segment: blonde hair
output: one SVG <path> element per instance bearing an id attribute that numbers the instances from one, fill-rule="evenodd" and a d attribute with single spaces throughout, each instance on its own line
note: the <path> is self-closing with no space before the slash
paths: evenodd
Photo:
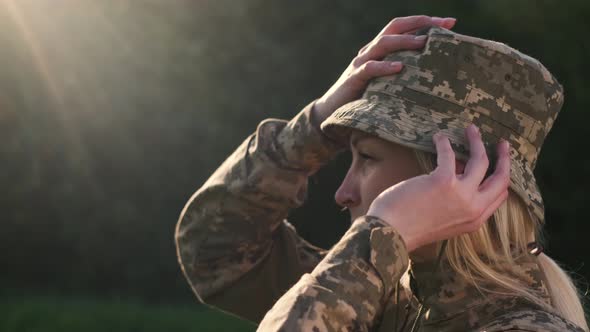
<path id="1" fill-rule="evenodd" d="M 449 239 L 444 253 L 452 268 L 460 275 L 471 281 L 478 289 L 492 293 L 516 294 L 531 302 L 539 305 L 547 310 L 558 314 L 588 331 L 588 327 L 585 317 L 580 294 L 569 276 L 553 259 L 542 253 L 537 256 L 539 266 L 543 272 L 552 303 L 547 303 L 539 293 L 527 286 L 525 271 L 516 263 L 516 259 L 529 253 L 527 244 L 540 238 L 542 226 L 529 213 L 528 209 L 520 197 L 510 190 L 508 198 L 498 209 L 483 227 L 477 231 L 465 234 Z M 418 162 L 423 172 L 428 173 L 434 170 L 436 163 L 435 154 L 414 150 Z M 493 291 L 487 285 L 497 286 Z"/>

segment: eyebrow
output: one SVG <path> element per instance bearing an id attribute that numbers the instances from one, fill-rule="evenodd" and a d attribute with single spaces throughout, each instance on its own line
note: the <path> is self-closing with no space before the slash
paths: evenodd
<path id="1" fill-rule="evenodd" d="M 353 137 L 351 141 L 351 145 L 352 147 L 356 147 L 357 144 L 361 141 L 365 139 L 367 139 L 371 137 L 367 135 L 357 135 Z"/>

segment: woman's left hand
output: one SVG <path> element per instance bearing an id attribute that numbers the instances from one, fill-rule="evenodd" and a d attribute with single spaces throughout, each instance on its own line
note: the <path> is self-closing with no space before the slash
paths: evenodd
<path id="1" fill-rule="evenodd" d="M 425 245 L 479 229 L 483 224 L 507 198 L 510 178 L 510 160 L 508 143 L 504 141 L 497 145 L 498 159 L 494 173 L 483 181 L 489 164 L 486 152 L 477 127 L 472 125 L 465 130 L 470 146 L 470 158 L 465 167 L 463 174 L 456 174 L 455 155 L 447 137 L 437 133 L 433 138 L 437 151 L 437 167 L 433 172 L 406 180 L 386 189 L 374 200 L 368 210 L 367 215 L 378 217 L 385 221 L 397 230 L 403 238 L 409 252 Z"/>

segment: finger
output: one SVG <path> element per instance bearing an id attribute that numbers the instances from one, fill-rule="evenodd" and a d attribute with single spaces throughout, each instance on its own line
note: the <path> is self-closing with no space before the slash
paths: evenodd
<path id="1" fill-rule="evenodd" d="M 410 30 L 432 24 L 432 17 L 424 15 L 414 15 L 416 16 L 397 17 L 390 21 L 380 32 L 377 36 L 385 35 L 390 34 L 402 34 Z"/>
<path id="2" fill-rule="evenodd" d="M 494 196 L 508 187 L 510 182 L 510 162 L 509 145 L 507 141 L 502 141 L 497 146 L 498 159 L 496 163 L 496 167 L 493 173 L 480 185 L 479 190 L 480 193 L 488 194 Z"/>
<path id="3" fill-rule="evenodd" d="M 469 142 L 470 156 L 465 167 L 464 173 L 460 180 L 461 180 L 472 188 L 478 188 L 483 180 L 489 165 L 489 161 L 487 155 L 480 133 L 476 126 L 472 124 L 464 130 Z"/>
<path id="4" fill-rule="evenodd" d="M 445 18 L 433 17 L 433 22 L 438 22 L 433 24 L 433 25 L 437 25 L 446 29 L 452 29 L 456 23 L 456 19 L 454 18 Z M 421 27 L 419 28 L 410 30 L 410 31 L 405 32 L 405 34 L 414 34 L 420 30 L 424 28 L 425 27 Z"/>
<path id="5" fill-rule="evenodd" d="M 438 26 L 440 26 L 446 29 L 452 29 L 454 26 L 456 22 L 456 19 L 454 18 L 450 18 L 445 18 L 441 19 L 443 20 L 441 24 Z"/>
<path id="6" fill-rule="evenodd" d="M 440 233 L 445 234 L 443 238 L 448 238 L 458 236 L 463 234 L 475 232 L 481 228 L 485 222 L 487 222 L 493 214 L 506 200 L 508 196 L 508 189 L 493 199 L 492 203 L 491 203 L 483 208 L 481 214 L 475 218 L 471 220 L 467 220 L 448 227 Z"/>
<path id="7" fill-rule="evenodd" d="M 357 67 L 369 60 L 378 60 L 382 59 L 387 55 L 395 51 L 406 49 L 416 49 L 421 48 L 424 46 L 427 36 L 399 35 L 386 35 L 375 39 L 368 48 L 360 51 L 358 56 L 353 61 L 353 65 Z"/>
<path id="8" fill-rule="evenodd" d="M 433 135 L 433 140 L 435 144 L 436 148 L 437 156 L 437 168 L 444 174 L 449 174 L 450 171 L 454 176 L 456 167 L 455 162 L 455 155 L 450 143 L 449 138 L 439 132 Z"/>
<path id="9" fill-rule="evenodd" d="M 455 161 L 456 165 L 455 173 L 458 175 L 460 175 L 464 173 L 465 165 L 466 164 L 462 161 L 456 159 Z"/>
<path id="10" fill-rule="evenodd" d="M 481 227 L 493 214 L 507 199 L 509 195 L 508 190 L 505 190 L 498 196 L 496 198 L 491 204 L 484 209 L 482 213 L 474 222 L 473 228 L 477 229 Z"/>
<path id="11" fill-rule="evenodd" d="M 424 27 L 433 25 L 440 26 L 449 25 L 455 20 L 452 18 L 448 18 L 432 17 L 424 15 L 417 15 L 415 16 L 401 17 L 395 18 L 387 25 L 386 25 L 378 35 L 378 36 L 390 34 L 401 34 L 408 33 L 414 30 L 417 30 Z"/>
<path id="12" fill-rule="evenodd" d="M 356 80 L 364 84 L 371 79 L 376 77 L 388 75 L 392 75 L 397 73 L 401 70 L 403 66 L 401 62 L 380 61 L 371 60 L 366 62 L 361 66 L 354 71 L 351 77 Z"/>
<path id="13" fill-rule="evenodd" d="M 436 25 L 448 29 L 452 29 L 456 23 L 456 19 L 448 17 L 446 18 L 432 17 L 430 23 L 424 24 L 426 25 L 421 25 L 403 32 L 403 34 L 413 34 L 427 26 Z M 376 39 L 382 36 L 393 34 L 395 34 L 395 27 L 390 27 L 391 24 L 393 24 L 393 20 L 389 25 L 384 28 L 376 37 Z M 374 42 L 374 40 L 363 46 L 359 51 L 358 54 L 364 53 L 367 48 Z"/>

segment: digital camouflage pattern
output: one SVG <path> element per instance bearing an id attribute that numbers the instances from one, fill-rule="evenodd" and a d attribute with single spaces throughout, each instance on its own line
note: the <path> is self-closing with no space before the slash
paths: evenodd
<path id="1" fill-rule="evenodd" d="M 479 127 L 490 158 L 495 159 L 495 145 L 502 138 L 510 142 L 512 163 L 510 187 L 523 199 L 540 222 L 544 222 L 544 206 L 533 172 L 542 144 L 563 104 L 563 90 L 553 75 L 538 61 L 502 43 L 458 34 L 440 27 L 432 27 L 427 32 L 427 41 L 423 50 L 395 52 L 384 58 L 389 61 L 401 61 L 404 69 L 398 74 L 376 78 L 370 82 L 362 98 L 344 105 L 333 113 L 321 126 L 325 133 L 337 139 L 344 139 L 351 127 L 409 147 L 431 152 L 436 152 L 432 137 L 437 131 L 441 131 L 448 136 L 459 159 L 468 160 L 468 146 L 463 130 L 472 122 Z"/>
<path id="2" fill-rule="evenodd" d="M 258 331 L 366 331 L 378 321 L 394 287 L 408 267 L 408 256 L 401 238 L 395 231 L 381 220 L 373 217 L 361 217 L 355 221 L 339 243 L 333 247 L 327 255 L 311 273 L 306 273 L 273 307 L 266 315 L 259 326 Z"/>
<path id="3" fill-rule="evenodd" d="M 308 177 L 335 156 L 343 147 L 324 136 L 312 116 L 312 102 L 290 121 L 272 119 L 263 121 L 254 133 L 243 142 L 192 197 L 183 210 L 176 228 L 176 241 L 178 257 L 182 270 L 198 298 L 202 302 L 255 322 L 260 322 L 259 331 L 409 331 L 419 305 L 417 294 L 423 299 L 428 308 L 419 323 L 419 331 L 583 331 L 539 304 L 527 303 L 509 294 L 482 295 L 477 289 L 454 273 L 444 262 L 435 274 L 431 273 L 432 263 L 410 263 L 404 242 L 394 229 L 378 218 L 367 216 L 359 217 L 339 242 L 329 250 L 313 246 L 300 237 L 292 225 L 285 219 L 290 209 L 301 205 L 306 198 Z M 546 286 L 534 256 L 525 255 L 517 260 L 522 267 L 523 285 L 544 294 L 549 304 Z"/>
<path id="4" fill-rule="evenodd" d="M 307 195 L 308 177 L 335 156 L 342 148 L 325 138 L 319 130 L 319 124 L 311 125 L 311 103 L 290 122 L 270 118 L 260 123 L 255 133 L 249 136 L 226 160 L 191 198 L 182 212 L 176 230 L 177 253 L 180 264 L 195 293 L 207 302 L 251 320 L 258 322 L 277 299 L 295 283 L 303 273 L 311 271 L 327 251 L 310 244 L 298 236 L 293 226 L 285 219 L 291 209 L 302 205 Z"/>

